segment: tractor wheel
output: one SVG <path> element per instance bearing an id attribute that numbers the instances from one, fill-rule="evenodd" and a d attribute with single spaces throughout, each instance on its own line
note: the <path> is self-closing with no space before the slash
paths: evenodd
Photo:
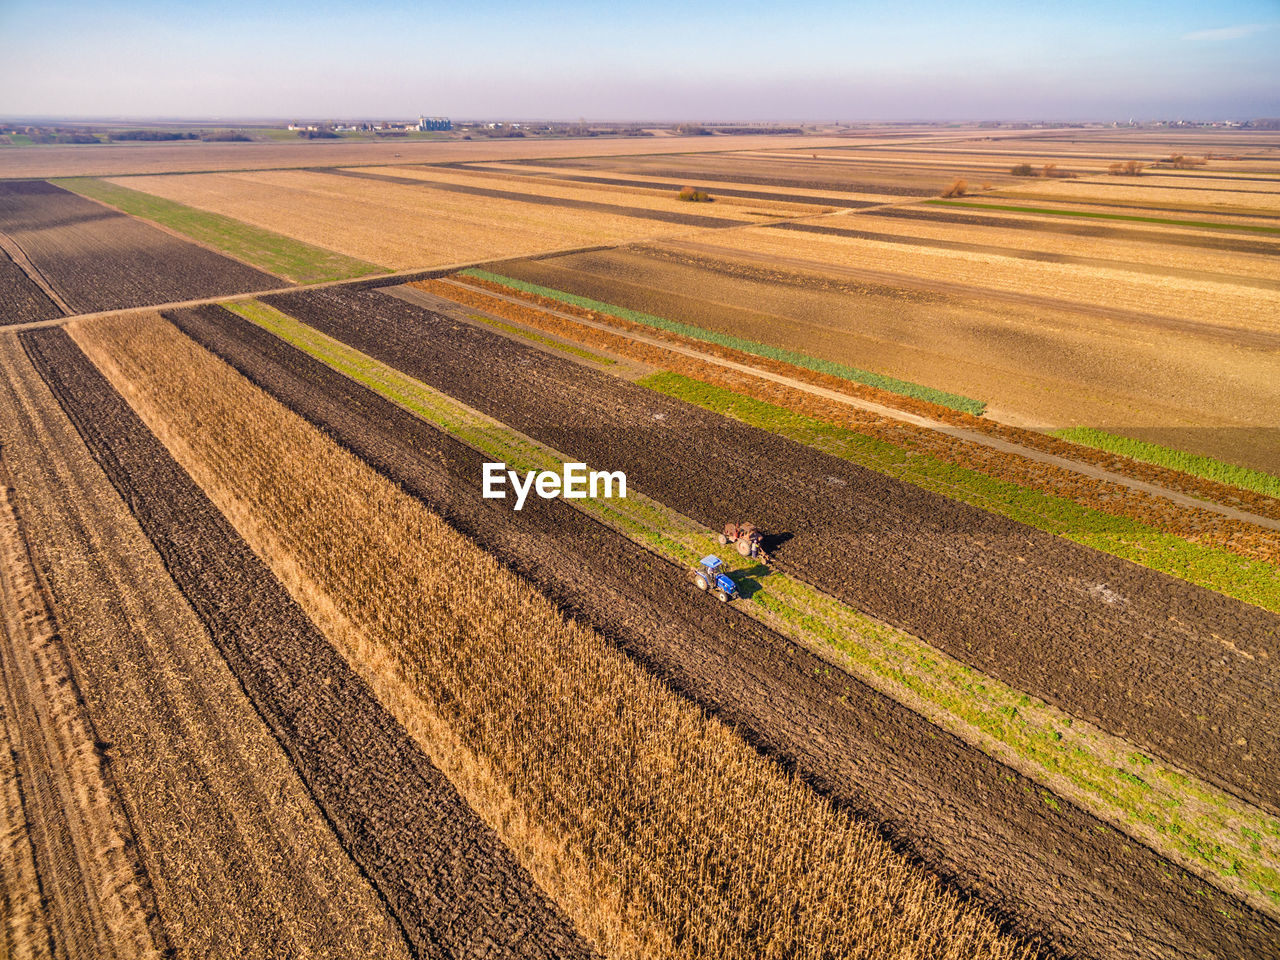
<path id="1" fill-rule="evenodd" d="M 721 602 L 728 602 L 729 598 L 728 594 L 725 590 L 721 588 L 716 588 L 716 595 Z"/>
<path id="2" fill-rule="evenodd" d="M 720 545 L 727 545 L 728 539 L 726 535 L 722 533 L 718 535 L 718 541 Z"/>
<path id="3" fill-rule="evenodd" d="M 708 588 L 708 583 L 702 576 L 694 575 L 694 582 L 700 591 L 706 591 Z"/>

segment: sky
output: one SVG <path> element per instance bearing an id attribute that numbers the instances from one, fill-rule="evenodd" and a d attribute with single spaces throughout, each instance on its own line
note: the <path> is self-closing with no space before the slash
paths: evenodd
<path id="1" fill-rule="evenodd" d="M 1280 115 L 1280 0 L 1020 0 L 920 0 L 766 3 L 757 0 L 629 3 L 567 2 L 554 5 L 493 0 L 446 4 L 372 0 L 362 4 L 244 0 L 133 3 L 0 0 L 0 116 L 341 119 L 444 115 L 459 119 L 649 120 L 653 121 L 1238 119 Z"/>

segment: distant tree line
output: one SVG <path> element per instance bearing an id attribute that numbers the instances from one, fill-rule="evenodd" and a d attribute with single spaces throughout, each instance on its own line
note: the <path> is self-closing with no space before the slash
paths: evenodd
<path id="1" fill-rule="evenodd" d="M 116 141 L 145 141 L 150 142 L 188 140 L 199 140 L 199 135 L 192 132 L 185 132 L 139 129 L 140 130 L 112 131 L 107 134 L 109 140 Z"/>

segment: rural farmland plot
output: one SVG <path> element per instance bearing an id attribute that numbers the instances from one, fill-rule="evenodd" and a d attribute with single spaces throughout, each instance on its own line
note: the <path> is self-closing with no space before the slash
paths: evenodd
<path id="1" fill-rule="evenodd" d="M 635 130 L 621 138 L 364 139 L 0 146 L 0 926 L 0 956 L 68 957 L 599 958 L 603 960 L 1050 960 L 1249 960 L 1280 955 L 1280 325 L 1280 138 L 1267 131 L 834 125 L 802 136 Z M 482 491 L 486 466 L 500 460 L 517 476 L 575 465 L 626 474 L 626 496 L 491 498 Z M 696 589 L 692 569 L 710 552 L 723 559 L 732 600 Z M 762 528 L 764 557 L 740 555 L 720 532 L 748 519 Z"/>
<path id="2" fill-rule="evenodd" d="M 211 251 L 173 237 L 156 228 L 43 181 L 0 183 L 0 233 L 25 253 L 27 258 L 74 312 L 83 313 L 276 288 L 285 285 L 276 278 Z"/>

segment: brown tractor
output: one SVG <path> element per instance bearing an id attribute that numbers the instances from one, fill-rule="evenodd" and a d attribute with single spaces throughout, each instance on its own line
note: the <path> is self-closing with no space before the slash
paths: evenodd
<path id="1" fill-rule="evenodd" d="M 724 531 L 718 538 L 722 545 L 733 544 L 741 556 L 755 559 L 767 565 L 770 560 L 762 545 L 763 534 L 755 524 L 748 521 L 740 523 L 731 522 L 725 525 Z"/>

